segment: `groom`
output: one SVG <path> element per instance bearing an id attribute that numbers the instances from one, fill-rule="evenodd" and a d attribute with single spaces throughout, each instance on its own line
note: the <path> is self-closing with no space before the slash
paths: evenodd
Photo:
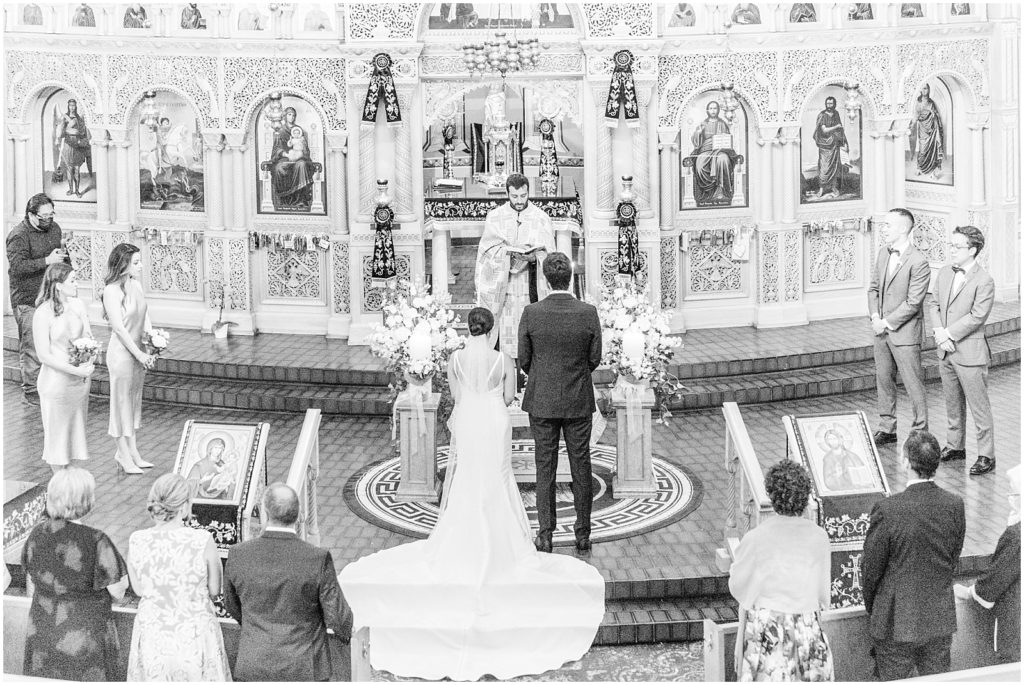
<path id="1" fill-rule="evenodd" d="M 524 307 L 518 330 L 519 364 L 528 377 L 522 404 L 523 411 L 528 412 L 535 445 L 539 531 L 534 545 L 541 552 L 552 552 L 552 535 L 556 522 L 555 483 L 560 435 L 564 436 L 569 459 L 576 521 L 574 528 L 577 552 L 584 554 L 590 551 L 592 492 L 590 452 L 589 447 L 593 414 L 596 408 L 591 372 L 599 365 L 602 354 L 602 336 L 598 313 L 594 306 L 577 300 L 570 292 L 572 266 L 568 256 L 553 251 L 543 262 L 543 274 L 550 288 L 547 298 Z"/>

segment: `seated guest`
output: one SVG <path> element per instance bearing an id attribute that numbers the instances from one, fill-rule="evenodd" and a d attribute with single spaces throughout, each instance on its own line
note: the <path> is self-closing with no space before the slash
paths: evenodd
<path id="1" fill-rule="evenodd" d="M 795 461 L 786 460 L 772 465 L 765 477 L 765 486 L 777 516 L 769 518 L 742 536 L 730 572 L 729 589 L 740 605 L 740 637 L 737 641 L 737 678 L 741 681 L 830 681 L 834 679 L 833 662 L 828 641 L 820 625 L 819 612 L 830 604 L 830 553 L 828 535 L 810 519 L 802 518 L 811 490 L 811 482 L 807 471 Z"/>
<path id="2" fill-rule="evenodd" d="M 1018 465 L 1008 471 L 1011 491 L 1008 497 L 1011 509 L 1007 527 L 999 539 L 988 570 L 980 576 L 973 586 L 954 585 L 954 593 L 958 599 L 975 601 L 987 609 L 993 610 L 996 620 L 996 656 L 1001 663 L 1020 662 L 1020 615 L 1021 611 L 1020 588 L 1021 567 L 1020 546 L 1020 527 L 1021 467 Z"/>
<path id="3" fill-rule="evenodd" d="M 331 628 L 344 644 L 351 641 L 352 614 L 341 592 L 331 553 L 307 543 L 297 536 L 295 526 L 299 513 L 298 497 L 293 489 L 282 483 L 274 483 L 267 487 L 260 510 L 264 528 L 261 537 L 231 547 L 225 569 L 224 603 L 227 610 L 241 625 L 237 659 L 233 671 L 236 680 L 293 681 L 349 679 L 348 648 L 342 650 L 343 664 L 332 664 L 327 642 L 327 628 Z"/>
<path id="4" fill-rule="evenodd" d="M 46 517 L 31 531 L 22 552 L 22 565 L 34 590 L 25 641 L 24 675 L 42 678 L 84 681 L 118 680 L 119 649 L 111 618 L 112 599 L 121 600 L 128 585 L 127 565 L 107 534 L 76 522 L 91 510 L 94 503 L 95 481 L 89 471 L 69 465 L 57 471 L 50 479 L 46 494 Z"/>
<path id="5" fill-rule="evenodd" d="M 155 525 L 132 534 L 129 540 L 128 569 L 133 589 L 141 598 L 133 629 L 127 675 L 129 681 L 225 681 L 231 679 L 221 631 L 212 600 L 220 594 L 222 567 L 213 538 L 208 531 L 185 526 L 184 521 L 191 512 L 189 484 L 179 474 L 169 473 L 158 478 L 149 492 L 147 509 Z M 174 644 L 174 650 L 167 649 L 168 644 Z"/>
<path id="6" fill-rule="evenodd" d="M 961 498 L 938 487 L 932 479 L 940 462 L 940 447 L 935 437 L 926 431 L 914 430 L 904 444 L 904 457 L 913 473 L 904 491 L 876 502 L 872 509 L 861 562 L 863 594 L 878 676 L 883 680 L 911 678 L 916 667 L 919 677 L 949 671 L 951 638 L 957 626 L 953 587 L 953 576 L 963 545 L 965 533 L 965 508 Z"/>

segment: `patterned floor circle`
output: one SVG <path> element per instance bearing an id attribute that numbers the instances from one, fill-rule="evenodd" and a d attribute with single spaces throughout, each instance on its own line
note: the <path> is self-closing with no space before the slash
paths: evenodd
<path id="1" fill-rule="evenodd" d="M 655 530 L 679 520 L 697 508 L 702 498 L 702 486 L 699 480 L 686 469 L 654 456 L 653 463 L 658 490 L 655 496 L 642 499 L 613 499 L 612 482 L 616 453 L 615 446 L 599 445 L 591 449 L 592 472 L 594 480 L 594 501 L 592 513 L 592 542 L 616 540 Z M 400 477 L 400 462 L 398 458 L 390 458 L 369 465 L 350 478 L 344 489 L 345 500 L 351 510 L 361 518 L 387 530 L 417 538 L 427 537 L 437 520 L 439 509 L 437 502 L 400 502 L 395 499 Z M 558 485 L 556 495 L 558 523 L 553 539 L 554 545 L 571 545 L 574 541 L 572 526 L 575 518 L 570 487 L 567 483 Z M 532 482 L 519 484 L 531 526 L 536 532 L 537 524 L 535 487 Z M 533 440 L 515 440 L 513 444 L 513 462 L 517 456 L 534 450 Z M 448 458 L 448 446 L 438 448 L 438 465 L 443 477 Z M 566 459 L 563 446 L 559 462 Z"/>

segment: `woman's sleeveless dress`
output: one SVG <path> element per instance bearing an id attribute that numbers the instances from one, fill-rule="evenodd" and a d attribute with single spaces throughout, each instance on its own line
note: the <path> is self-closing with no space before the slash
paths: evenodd
<path id="1" fill-rule="evenodd" d="M 56 369 L 46 364 L 42 364 L 37 381 L 43 427 L 43 459 L 46 463 L 57 466 L 67 465 L 72 460 L 88 460 L 88 451 L 86 430 L 91 379 L 78 377 Z M 70 346 L 72 341 L 83 336 L 85 329 L 84 308 L 68 302 L 61 315 L 50 318 L 48 335 L 52 354 L 66 361 L 70 359 Z M 38 311 L 52 306 L 47 302 Z"/>
<path id="2" fill-rule="evenodd" d="M 110 412 L 108 434 L 116 438 L 133 436 L 141 424 L 142 395 L 146 370 L 122 343 L 116 335 L 112 333 L 106 355 L 106 365 L 109 373 L 110 393 Z M 128 279 L 121 312 L 125 327 L 136 344 L 141 346 L 147 311 L 147 306 L 142 288 L 132 279 Z"/>

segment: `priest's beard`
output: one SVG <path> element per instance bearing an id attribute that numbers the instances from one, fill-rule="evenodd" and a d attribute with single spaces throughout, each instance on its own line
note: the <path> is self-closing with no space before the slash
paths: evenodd
<path id="1" fill-rule="evenodd" d="M 509 201 L 511 208 L 517 212 L 522 212 L 526 207 L 528 203 L 528 199 L 519 202 L 515 200 L 510 199 Z"/>

